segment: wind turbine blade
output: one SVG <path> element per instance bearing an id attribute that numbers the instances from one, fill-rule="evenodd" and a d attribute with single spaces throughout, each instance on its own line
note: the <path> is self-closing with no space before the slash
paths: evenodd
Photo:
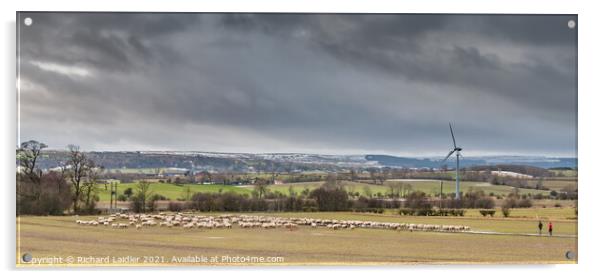
<path id="1" fill-rule="evenodd" d="M 454 149 L 457 148 L 455 138 L 453 133 L 453 129 L 452 128 L 451 123 L 449 123 L 450 130 L 453 141 L 454 147 Z"/>
<path id="2" fill-rule="evenodd" d="M 453 151 L 450 151 L 446 157 L 444 157 L 446 158 L 441 161 L 444 162 L 455 152 L 455 151 L 456 150 L 451 150 Z"/>

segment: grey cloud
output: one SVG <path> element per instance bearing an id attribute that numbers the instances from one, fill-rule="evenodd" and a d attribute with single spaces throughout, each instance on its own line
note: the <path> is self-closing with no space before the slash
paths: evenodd
<path id="1" fill-rule="evenodd" d="M 73 142 L 89 149 L 107 148 L 196 149 L 208 148 L 223 151 L 273 152 L 316 151 L 334 153 L 354 151 L 376 151 L 394 154 L 437 154 L 448 148 L 447 121 L 454 121 L 467 152 L 484 152 L 576 155 L 576 107 L 575 30 L 566 29 L 567 16 L 374 15 L 236 14 L 125 14 L 33 13 L 34 25 L 21 28 L 21 75 L 36 86 L 22 89 L 22 140 L 33 138 L 48 142 L 58 148 Z M 71 76 L 39 68 L 33 63 L 37 61 L 84 68 L 92 73 L 89 77 Z M 520 59 L 511 58 L 511 51 L 520 51 Z"/>

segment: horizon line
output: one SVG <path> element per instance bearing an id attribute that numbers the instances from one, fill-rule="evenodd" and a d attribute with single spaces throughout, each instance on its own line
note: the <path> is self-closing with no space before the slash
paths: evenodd
<path id="1" fill-rule="evenodd" d="M 329 153 L 305 152 L 232 152 L 214 151 L 192 150 L 83 150 L 82 152 L 90 153 L 95 152 L 101 153 L 104 152 L 113 152 L 120 153 L 135 152 L 158 153 L 200 153 L 223 154 L 238 154 L 261 155 L 267 155 L 272 154 L 276 155 L 293 154 L 311 155 L 334 156 L 366 156 L 371 155 L 388 156 L 399 157 L 422 158 L 426 158 L 445 157 L 445 155 L 437 155 L 429 154 L 425 155 L 395 154 L 384 152 L 349 153 L 339 153 L 335 154 Z M 579 156 L 563 155 L 544 155 L 508 153 L 493 153 L 489 154 L 471 155 L 466 155 L 463 157 L 532 157 L 555 158 L 566 158 L 577 159 Z M 43 151 L 63 151 L 67 152 L 69 150 L 63 149 L 48 148 Z"/>

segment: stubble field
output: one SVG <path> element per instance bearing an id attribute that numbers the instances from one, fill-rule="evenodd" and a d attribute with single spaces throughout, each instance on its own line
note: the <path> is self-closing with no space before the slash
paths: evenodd
<path id="1" fill-rule="evenodd" d="M 146 227 L 140 230 L 132 229 L 117 229 L 101 226 L 96 227 L 76 225 L 74 216 L 48 217 L 20 216 L 17 220 L 17 256 L 28 253 L 38 260 L 47 257 L 72 257 L 74 265 L 107 265 L 136 264 L 141 265 L 216 264 L 220 265 L 255 264 L 315 265 L 326 264 L 390 264 L 435 263 L 575 263 L 576 259 L 568 260 L 565 255 L 567 251 L 577 252 L 576 221 L 560 218 L 554 219 L 555 237 L 535 236 L 537 223 L 534 218 L 429 217 L 413 217 L 352 213 L 326 213 L 290 213 L 256 214 L 287 217 L 300 216 L 314 218 L 327 218 L 343 220 L 370 220 L 388 222 L 436 224 L 468 225 L 475 231 L 488 233 L 465 233 L 415 232 L 372 229 L 338 230 L 303 227 L 291 231 L 283 228 L 269 229 L 242 229 L 235 225 L 233 229 L 192 229 L 157 227 Z M 223 261 L 225 259 L 245 256 L 272 259 L 270 263 L 248 262 L 244 263 Z M 80 257 L 84 260 L 94 257 L 104 259 L 111 257 L 139 257 L 138 262 L 118 262 L 120 258 L 109 258 L 110 262 L 77 262 Z M 217 258 L 219 262 L 183 262 L 195 257 Z M 96 217 L 80 217 L 80 219 L 93 219 Z M 18 265 L 27 266 L 32 264 L 20 264 L 17 258 Z"/>

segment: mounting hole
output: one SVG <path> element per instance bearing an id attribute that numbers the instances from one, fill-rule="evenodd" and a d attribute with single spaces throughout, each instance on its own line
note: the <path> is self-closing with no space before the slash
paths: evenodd
<path id="1" fill-rule="evenodd" d="M 30 253 L 26 253 L 22 255 L 22 261 L 27 263 L 32 261 L 32 255 Z"/>
<path id="2" fill-rule="evenodd" d="M 32 18 L 28 17 L 24 19 L 24 23 L 27 27 L 28 26 L 32 25 L 33 21 Z"/>
<path id="3" fill-rule="evenodd" d="M 575 258 L 575 254 L 571 251 L 567 251 L 565 254 L 565 257 L 569 260 L 573 260 Z"/>
<path id="4" fill-rule="evenodd" d="M 576 22 L 573 20 L 569 20 L 567 24 L 569 25 L 567 26 L 571 29 L 574 29 L 576 25 Z"/>

